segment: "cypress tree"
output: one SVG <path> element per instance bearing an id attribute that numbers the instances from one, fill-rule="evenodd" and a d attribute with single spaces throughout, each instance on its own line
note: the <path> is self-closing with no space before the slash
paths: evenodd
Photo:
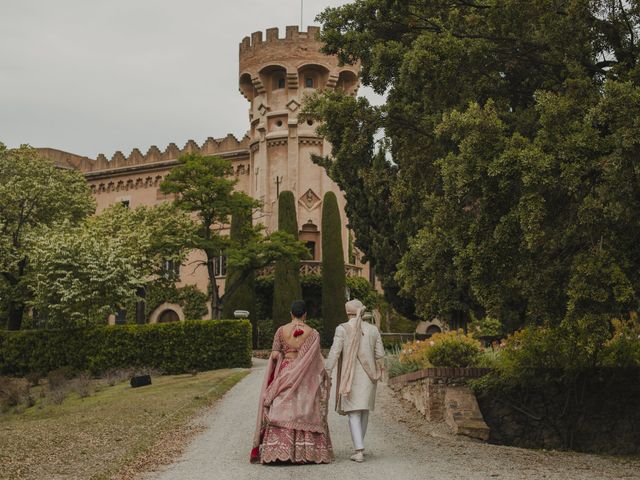
<path id="1" fill-rule="evenodd" d="M 249 318 L 252 324 L 254 349 L 256 348 L 257 334 L 257 322 L 254 283 L 255 276 L 253 271 L 230 296 L 225 296 L 223 307 L 223 318 L 229 319 L 234 318 L 233 314 L 235 310 L 247 310 L 251 313 Z M 241 244 L 249 240 L 249 236 L 248 231 L 251 227 L 251 210 L 248 209 L 233 213 L 230 230 L 230 239 Z M 236 282 L 241 272 L 230 268 L 227 270 L 226 285 L 229 286 Z"/>
<path id="2" fill-rule="evenodd" d="M 345 308 L 346 292 L 346 283 L 344 263 L 344 255 L 342 241 L 342 225 L 336 195 L 332 192 L 327 192 L 324 197 L 322 216 L 322 312 L 324 327 L 324 342 L 326 346 L 331 343 L 336 327 L 347 320 Z"/>
<path id="3" fill-rule="evenodd" d="M 290 321 L 290 311 L 291 303 L 297 299 L 302 299 L 302 295 L 299 274 L 300 265 L 298 260 L 293 261 L 280 261 L 276 262 L 275 269 L 273 303 L 273 324 L 275 328 Z M 278 230 L 289 233 L 298 239 L 298 230 L 297 217 L 295 207 L 295 199 L 292 191 L 284 191 L 280 193 L 278 200 Z"/>

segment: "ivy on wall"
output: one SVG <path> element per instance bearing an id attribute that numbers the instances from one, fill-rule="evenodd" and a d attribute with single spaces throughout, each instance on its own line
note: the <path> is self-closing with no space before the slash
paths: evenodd
<path id="1" fill-rule="evenodd" d="M 149 322 L 151 315 L 157 307 L 165 303 L 171 303 L 180 305 L 187 320 L 198 320 L 208 313 L 207 304 L 207 294 L 201 291 L 194 285 L 188 285 L 184 287 L 178 288 L 173 284 L 165 281 L 156 281 L 147 286 L 145 300 L 145 322 Z M 127 323 L 136 323 L 136 303 L 134 299 L 126 308 L 126 315 Z"/>

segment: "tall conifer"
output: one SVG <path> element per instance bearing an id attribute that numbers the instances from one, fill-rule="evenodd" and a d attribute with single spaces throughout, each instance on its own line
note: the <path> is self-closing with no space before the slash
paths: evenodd
<path id="1" fill-rule="evenodd" d="M 273 323 L 276 327 L 287 323 L 290 319 L 290 311 L 291 303 L 297 299 L 302 299 L 302 295 L 299 274 L 300 265 L 298 260 L 276 261 L 275 269 L 273 307 Z M 291 234 L 298 240 L 298 227 L 294 196 L 292 191 L 284 191 L 280 193 L 278 200 L 278 230 Z"/>
<path id="2" fill-rule="evenodd" d="M 328 192 L 324 195 L 322 218 L 322 311 L 324 326 L 324 343 L 329 344 L 333 337 L 336 327 L 347 320 L 345 309 L 346 291 L 346 283 L 344 263 L 344 254 L 342 242 L 342 227 L 336 195 L 332 192 Z"/>

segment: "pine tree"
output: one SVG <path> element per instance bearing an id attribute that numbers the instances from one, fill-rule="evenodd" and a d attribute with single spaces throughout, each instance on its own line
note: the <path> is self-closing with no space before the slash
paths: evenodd
<path id="1" fill-rule="evenodd" d="M 333 337 L 336 327 L 347 320 L 344 303 L 346 298 L 346 282 L 344 264 L 344 255 L 342 241 L 342 227 L 336 195 L 332 192 L 328 192 L 324 195 L 322 218 L 322 311 L 324 326 L 324 343 L 329 344 Z"/>
<path id="2" fill-rule="evenodd" d="M 277 327 L 288 322 L 290 318 L 290 308 L 293 301 L 302 297 L 299 273 L 300 266 L 298 261 L 285 260 L 276 262 L 275 269 L 274 287 L 273 308 L 273 326 Z M 295 239 L 298 239 L 298 227 L 295 206 L 295 199 L 292 191 L 284 191 L 280 193 L 278 200 L 278 230 L 293 235 Z"/>
<path id="3" fill-rule="evenodd" d="M 226 298 L 223 304 L 223 318 L 229 319 L 234 317 L 234 311 L 239 310 L 248 310 L 250 314 L 249 318 L 251 322 L 253 333 L 253 344 L 255 349 L 257 338 L 257 323 L 254 284 L 255 276 L 253 272 L 243 280 L 242 279 L 240 286 Z M 230 238 L 232 242 L 243 244 L 249 240 L 251 235 L 251 210 L 247 209 L 233 214 L 230 229 Z M 226 285 L 231 285 L 241 276 L 241 272 L 236 269 L 229 267 L 227 271 Z"/>

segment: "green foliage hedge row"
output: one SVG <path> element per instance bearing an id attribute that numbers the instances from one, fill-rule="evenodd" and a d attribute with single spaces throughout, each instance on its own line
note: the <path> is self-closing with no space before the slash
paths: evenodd
<path id="1" fill-rule="evenodd" d="M 64 366 L 79 370 L 88 370 L 97 375 L 110 369 L 130 367 L 150 367 L 159 369 L 168 374 L 173 374 L 221 368 L 246 367 L 251 366 L 251 327 L 249 322 L 233 320 L 205 321 L 198 320 L 163 324 L 105 326 L 83 329 L 13 331 L 0 331 L 0 373 L 10 375 L 24 375 L 30 372 L 46 373 Z"/>
<path id="2" fill-rule="evenodd" d="M 322 277 L 319 275 L 304 275 L 300 278 L 302 290 L 302 297 L 305 301 L 307 305 L 308 318 L 322 318 Z M 274 279 L 274 275 L 266 275 L 255 278 L 255 284 L 256 318 L 261 319 L 272 319 L 272 312 Z M 361 300 L 367 307 L 372 308 L 380 307 L 380 295 L 374 290 L 372 285 L 363 277 L 346 277 L 346 284 L 349 289 L 351 298 L 356 298 Z M 415 329 L 415 324 L 406 319 L 410 326 L 407 331 L 413 332 Z M 393 330 L 396 331 L 405 331 L 403 330 Z"/>

